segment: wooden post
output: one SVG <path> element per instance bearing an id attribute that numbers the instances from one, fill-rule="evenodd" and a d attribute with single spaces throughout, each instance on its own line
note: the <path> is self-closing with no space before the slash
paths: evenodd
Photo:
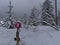
<path id="1" fill-rule="evenodd" d="M 16 36 L 16 45 L 19 45 L 19 29 L 17 27 Z"/>
<path id="2" fill-rule="evenodd" d="M 16 35 L 16 45 L 19 45 L 20 38 L 19 37 L 19 30 L 21 26 L 21 23 L 20 22 L 16 22 L 15 27 L 17 28 Z"/>

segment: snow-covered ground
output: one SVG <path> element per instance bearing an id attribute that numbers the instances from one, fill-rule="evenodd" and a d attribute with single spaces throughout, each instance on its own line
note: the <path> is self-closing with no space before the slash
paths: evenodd
<path id="1" fill-rule="evenodd" d="M 57 31 L 51 27 L 47 26 L 40 26 L 36 27 L 36 28 L 32 26 L 33 27 L 27 28 L 29 29 L 21 28 L 20 31 L 21 29 L 20 34 L 21 42 L 25 44 L 26 45 L 60 45 L 60 31 Z M 0 45 L 15 45 L 16 44 L 16 40 L 15 42 L 14 39 L 16 35 L 15 36 L 16 32 L 16 29 L 8 29 L 1 27 L 0 28 Z M 33 28 L 34 28 L 34 29 L 33 30 Z"/>

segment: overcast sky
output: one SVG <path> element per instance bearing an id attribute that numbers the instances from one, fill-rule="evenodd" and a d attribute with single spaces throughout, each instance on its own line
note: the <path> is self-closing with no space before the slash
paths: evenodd
<path id="1" fill-rule="evenodd" d="M 19 16 L 24 14 L 25 13 L 29 13 L 33 7 L 39 7 L 40 3 L 42 3 L 46 0 L 12 0 L 10 1 L 12 1 L 12 3 L 13 7 L 14 5 L 13 10 L 16 14 L 13 15 Z M 8 8 L 9 2 L 10 0 L 6 0 L 0 0 L 0 16 L 7 16 L 7 13 L 5 12 L 8 12 Z M 58 0 L 58 2 L 59 2 L 59 1 Z"/>

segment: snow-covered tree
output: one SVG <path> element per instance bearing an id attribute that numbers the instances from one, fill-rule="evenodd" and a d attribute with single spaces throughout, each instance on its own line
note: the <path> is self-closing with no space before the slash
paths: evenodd
<path id="1" fill-rule="evenodd" d="M 57 20 L 58 18 L 58 24 L 60 28 L 60 11 L 58 11 L 58 15 Z"/>
<path id="2" fill-rule="evenodd" d="M 10 28 L 14 28 L 14 20 L 15 20 L 13 16 L 11 15 L 13 14 L 12 10 L 13 6 L 11 5 L 11 1 L 9 1 L 9 7 L 8 5 L 9 9 L 8 14 L 8 18 L 3 19 L 4 25 L 3 23 L 4 27 L 12 29 Z"/>
<path id="3" fill-rule="evenodd" d="M 28 19 L 26 12 L 23 17 L 23 24 L 26 25 L 27 23 L 27 17 Z"/>
<path id="4" fill-rule="evenodd" d="M 37 20 L 37 15 L 38 17 L 37 13 L 37 9 L 34 7 L 31 12 L 31 14 L 29 20 L 29 24 L 32 25 L 36 26 L 38 24 L 34 22 L 38 21 Z"/>
<path id="5" fill-rule="evenodd" d="M 53 11 L 53 6 L 51 1 L 49 0 L 45 0 L 42 6 L 42 14 L 41 19 L 42 17 L 41 21 L 46 21 L 50 23 L 51 22 L 52 24 L 51 20 L 52 22 L 51 18 L 50 20 L 51 16 L 54 18 Z M 43 25 L 46 25 L 46 23 L 42 22 Z M 52 15 L 50 16 L 48 15 Z"/>
<path id="6" fill-rule="evenodd" d="M 28 17 L 26 13 L 25 12 L 23 16 L 21 16 L 20 20 L 23 24 L 24 25 L 28 24 L 27 23 Z"/>
<path id="7" fill-rule="evenodd" d="M 12 10 L 13 6 L 12 7 L 11 2 L 10 0 L 9 4 L 8 8 L 9 6 L 9 11 L 8 12 L 9 16 L 7 20 L 8 24 L 9 24 L 9 28 L 14 28 L 14 26 L 12 18 L 13 18 L 12 15 L 13 14 Z"/>

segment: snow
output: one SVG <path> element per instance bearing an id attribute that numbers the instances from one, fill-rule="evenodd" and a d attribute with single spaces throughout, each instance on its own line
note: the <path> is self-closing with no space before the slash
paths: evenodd
<path id="1" fill-rule="evenodd" d="M 30 27 L 27 29 L 26 29 L 23 27 L 19 30 L 20 34 L 21 42 L 19 43 L 22 43 L 26 45 L 60 45 L 60 31 L 56 31 L 54 28 L 47 26 L 38 26 L 36 27 L 32 26 Z M 14 38 L 16 37 L 15 33 L 16 35 L 16 29 L 7 29 L 3 27 L 0 27 L 0 45 L 16 45 L 16 41 L 14 41 Z M 34 32 L 34 30 L 35 30 L 35 31 Z"/>

